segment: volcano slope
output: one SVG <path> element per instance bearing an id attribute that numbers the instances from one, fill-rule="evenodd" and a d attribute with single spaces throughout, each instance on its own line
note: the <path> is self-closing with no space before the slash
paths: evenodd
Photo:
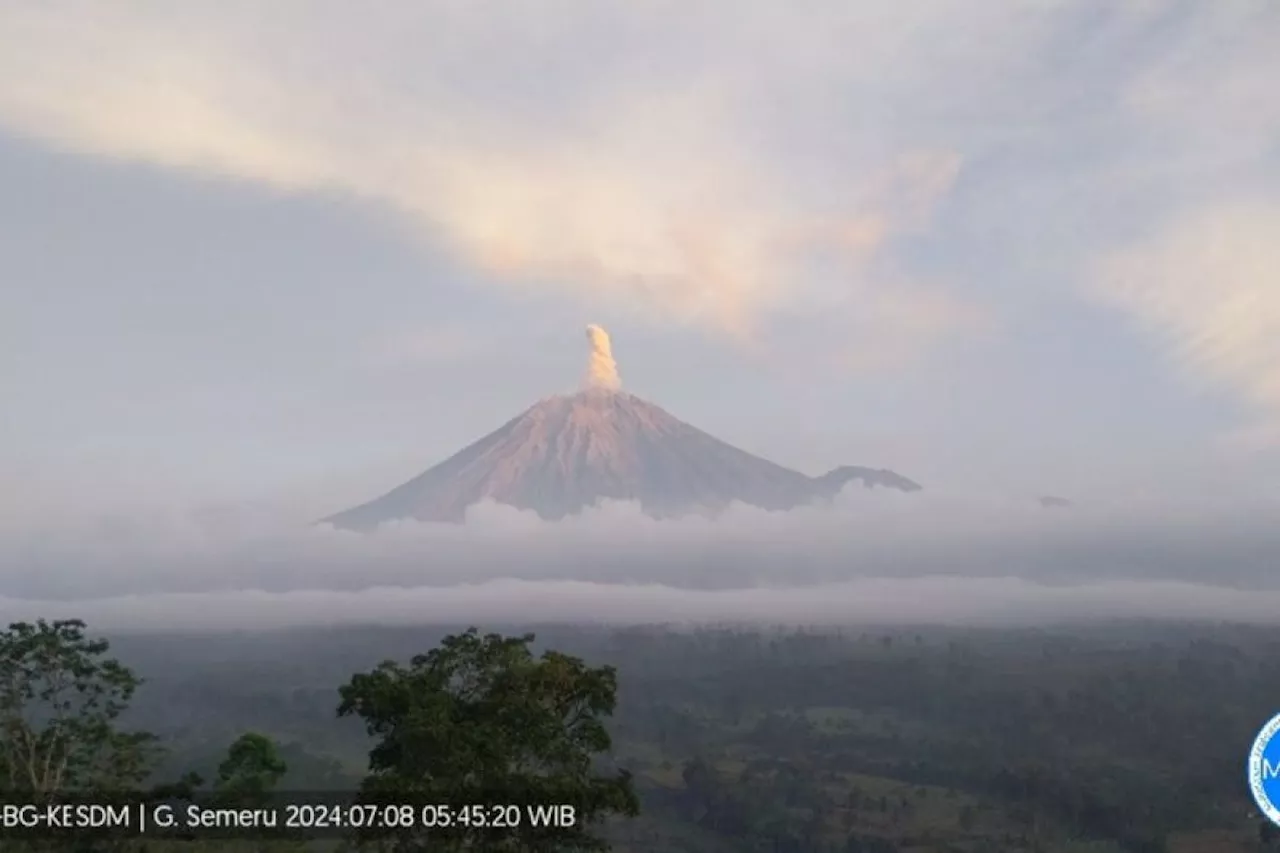
<path id="1" fill-rule="evenodd" d="M 321 521 L 343 529 L 368 531 L 386 522 L 403 519 L 439 522 L 464 522 L 468 507 L 487 500 L 534 512 L 545 520 L 560 520 L 607 500 L 637 502 L 650 517 L 666 518 L 689 514 L 715 515 L 735 501 L 778 512 L 833 498 L 850 481 L 909 492 L 920 490 L 920 485 L 891 471 L 845 466 L 815 478 L 745 452 L 682 421 L 652 403 L 611 387 L 590 387 L 580 393 L 547 398 L 458 453 L 384 495 Z"/>

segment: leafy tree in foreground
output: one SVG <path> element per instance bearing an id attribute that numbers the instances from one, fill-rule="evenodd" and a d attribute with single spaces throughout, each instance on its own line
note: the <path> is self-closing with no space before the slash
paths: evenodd
<path id="1" fill-rule="evenodd" d="M 616 707 L 616 675 L 612 667 L 590 668 L 581 659 L 550 651 L 536 658 L 528 647 L 535 637 L 482 636 L 475 629 L 445 638 L 437 649 L 412 659 L 408 668 L 388 661 L 369 673 L 355 675 L 342 690 L 338 716 L 358 715 L 377 742 L 370 753 L 370 771 L 361 788 L 364 796 L 380 801 L 480 806 L 480 817 L 490 822 L 501 815 L 493 806 L 518 806 L 517 826 L 501 829 L 458 826 L 403 833 L 395 841 L 396 850 L 607 851 L 609 846 L 591 831 L 609 815 L 635 815 L 640 810 L 629 772 L 601 773 L 596 762 L 612 745 L 603 721 Z M 573 806 L 575 821 L 572 826 L 535 826 L 531 809 L 560 804 Z"/>
<path id="2" fill-rule="evenodd" d="M 235 740 L 228 749 L 226 757 L 218 767 L 212 804 L 222 808 L 245 809 L 265 808 L 270 805 L 275 787 L 289 770 L 275 741 L 259 733 L 247 732 Z M 259 853 L 264 850 L 273 853 L 300 853 L 307 849 L 302 833 L 286 829 L 283 833 L 273 830 L 246 830 L 236 839 L 198 839 L 197 848 L 186 848 L 193 853 L 201 853 L 205 849 L 222 853 Z"/>
<path id="3" fill-rule="evenodd" d="M 266 802 L 275 786 L 287 771 L 287 766 L 281 757 L 274 741 L 264 735 L 250 732 L 242 735 L 229 747 L 227 757 L 219 766 L 215 788 L 221 801 L 246 807 Z"/>
<path id="4" fill-rule="evenodd" d="M 146 777 L 158 751 L 150 734 L 120 732 L 114 725 L 141 681 L 128 669 L 107 655 L 108 642 L 88 639 L 80 620 L 40 621 L 33 623 L 13 623 L 0 636 L 0 777 L 0 789 L 44 799 L 66 792 L 114 792 L 135 787 Z"/>

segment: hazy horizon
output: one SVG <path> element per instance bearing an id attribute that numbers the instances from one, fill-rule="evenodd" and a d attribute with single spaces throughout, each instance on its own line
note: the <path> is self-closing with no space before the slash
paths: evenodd
<path id="1" fill-rule="evenodd" d="M 1280 109 L 1271 91 L 1280 75 L 1280 6 L 1265 0 L 1203 5 L 1164 0 L 993 5 L 976 0 L 915 4 L 821 0 L 802 12 L 762 0 L 577 4 L 333 3 L 89 4 L 55 1 L 0 7 L 0 395 L 0 615 L 76 610 L 141 621 L 156 610 L 233 622 L 261 589 L 260 619 L 329 618 L 343 608 L 400 619 L 399 587 L 460 606 L 497 614 L 534 595 L 548 613 L 755 613 L 772 587 L 797 586 L 791 613 L 828 605 L 855 616 L 930 596 L 932 618 L 996 618 L 1004 601 L 1039 615 L 1160 610 L 1263 619 L 1280 582 Z M 464 528 L 401 525 L 360 540 L 310 528 L 310 522 L 378 495 L 442 460 L 546 396 L 578 388 L 587 365 L 581 329 L 595 322 L 613 337 L 589 370 L 733 445 L 814 476 L 843 464 L 890 469 L 926 487 L 914 497 L 851 489 L 834 504 L 778 517 L 735 506 L 718 521 L 651 522 L 630 506 L 610 505 L 555 526 L 501 507 L 479 506 Z M 1043 510 L 1042 495 L 1070 498 L 1071 509 Z"/>

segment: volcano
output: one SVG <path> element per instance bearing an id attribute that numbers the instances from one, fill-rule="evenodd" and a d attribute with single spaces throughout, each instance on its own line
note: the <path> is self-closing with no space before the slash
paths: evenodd
<path id="1" fill-rule="evenodd" d="M 586 388 L 579 393 L 545 398 L 492 433 L 384 495 L 321 521 L 342 529 L 368 531 L 388 521 L 407 519 L 436 522 L 464 522 L 467 508 L 486 500 L 532 511 L 545 520 L 560 520 L 607 500 L 634 501 L 651 517 L 668 518 L 691 514 L 714 515 L 736 502 L 780 512 L 835 497 L 850 481 L 908 492 L 920 490 L 920 485 L 889 470 L 842 466 L 815 478 L 743 451 L 681 421 L 658 406 L 621 390 L 607 335 L 595 326 L 587 328 L 592 350 Z"/>

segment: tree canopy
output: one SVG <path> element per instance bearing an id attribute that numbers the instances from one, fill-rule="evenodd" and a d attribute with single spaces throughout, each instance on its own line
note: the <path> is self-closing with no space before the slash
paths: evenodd
<path id="1" fill-rule="evenodd" d="M 251 732 L 242 735 L 229 747 L 227 757 L 219 766 L 215 788 L 221 802 L 245 806 L 264 802 L 288 769 L 280 754 L 277 744 L 265 735 Z"/>
<path id="2" fill-rule="evenodd" d="M 108 642 L 87 638 L 84 623 L 78 620 L 40 621 L 33 623 L 13 623 L 0 637 L 0 788 L 35 798 L 48 798 L 63 792 L 116 791 L 135 787 L 144 780 L 156 755 L 155 739 L 147 733 L 120 731 L 115 725 L 141 681 L 131 671 L 108 655 Z"/>
<path id="3" fill-rule="evenodd" d="M 578 658 L 549 650 L 536 658 L 530 647 L 534 636 L 481 635 L 475 628 L 446 638 L 431 652 L 414 657 L 407 667 L 388 661 L 369 673 L 357 674 L 341 690 L 340 716 L 360 716 L 375 740 L 362 793 L 373 798 L 466 806 L 516 806 L 521 810 L 519 825 L 504 832 L 461 826 L 431 834 L 430 849 L 555 850 L 608 850 L 591 829 L 610 814 L 633 815 L 639 811 L 629 772 L 602 767 L 612 742 L 603 722 L 616 704 L 616 672 L 610 667 L 591 668 Z M 571 805 L 576 819 L 573 826 L 533 827 L 529 807 Z M 401 850 L 427 849 L 425 836 L 415 834 L 401 839 Z"/>

